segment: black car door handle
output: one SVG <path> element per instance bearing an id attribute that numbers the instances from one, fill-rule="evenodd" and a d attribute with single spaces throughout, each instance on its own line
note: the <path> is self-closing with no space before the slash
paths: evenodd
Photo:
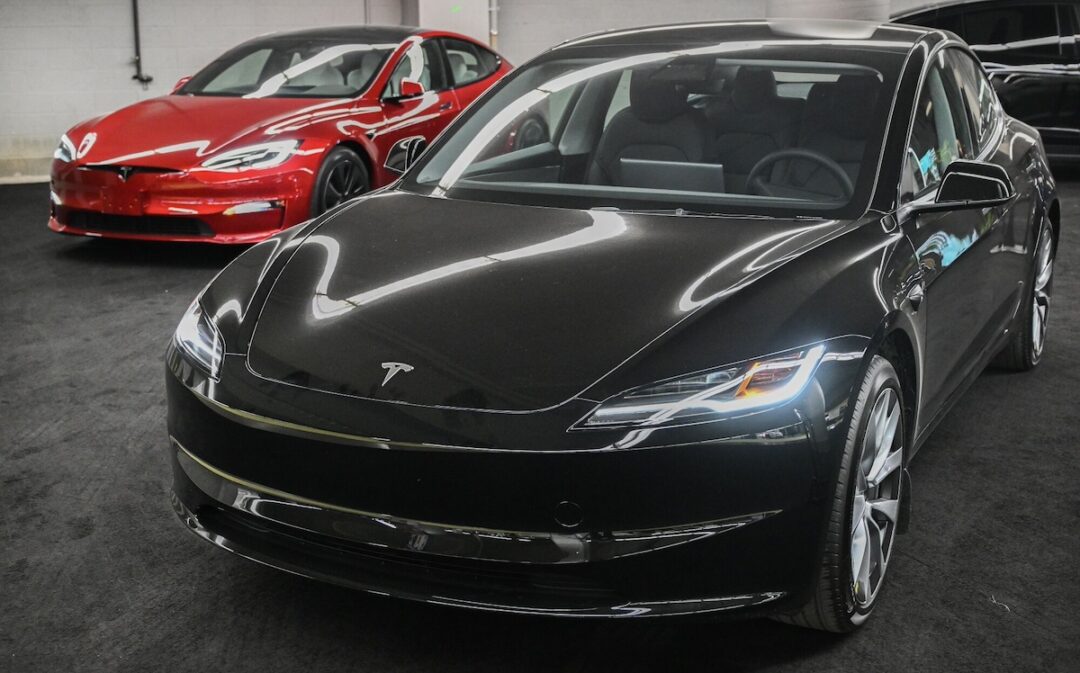
<path id="1" fill-rule="evenodd" d="M 450 102 L 443 102 L 439 108 L 440 111 L 445 111 L 450 109 L 452 105 Z"/>

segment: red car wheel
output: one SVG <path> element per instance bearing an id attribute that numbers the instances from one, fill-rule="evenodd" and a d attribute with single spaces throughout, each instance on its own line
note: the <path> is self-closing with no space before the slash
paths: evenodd
<path id="1" fill-rule="evenodd" d="M 370 189 L 370 178 L 366 165 L 356 152 L 346 147 L 337 147 L 330 151 L 320 168 L 313 188 L 311 215 L 316 216 L 348 200 L 366 192 Z"/>

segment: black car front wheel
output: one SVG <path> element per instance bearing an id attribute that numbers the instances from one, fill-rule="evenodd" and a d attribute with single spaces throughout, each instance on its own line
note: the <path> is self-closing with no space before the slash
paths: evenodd
<path id="1" fill-rule="evenodd" d="M 356 152 L 346 147 L 339 146 L 330 151 L 323 162 L 317 175 L 313 192 L 311 213 L 314 217 L 348 200 L 367 192 L 370 188 L 370 177 L 365 163 Z"/>
<path id="2" fill-rule="evenodd" d="M 880 356 L 874 356 L 863 380 L 854 407 L 834 492 L 825 543 L 812 596 L 798 612 L 778 617 L 787 623 L 839 633 L 853 631 L 869 617 L 881 593 L 899 522 L 906 427 L 900 382 L 892 363 Z"/>

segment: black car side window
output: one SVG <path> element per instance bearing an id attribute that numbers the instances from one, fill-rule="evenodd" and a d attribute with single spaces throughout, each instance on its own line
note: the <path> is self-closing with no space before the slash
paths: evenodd
<path id="1" fill-rule="evenodd" d="M 498 69 L 498 57 L 489 51 L 471 43 L 451 38 L 443 38 L 442 42 L 447 58 L 451 78 L 454 86 L 462 86 L 486 78 Z"/>
<path id="2" fill-rule="evenodd" d="M 961 98 L 972 125 L 973 154 L 978 155 L 984 150 L 991 139 L 998 117 L 998 103 L 992 86 L 980 64 L 967 53 L 959 49 L 951 48 L 945 50 L 947 64 L 954 77 L 961 94 Z"/>
<path id="3" fill-rule="evenodd" d="M 914 115 L 912 131 L 907 145 L 902 187 L 902 202 L 921 196 L 936 188 L 947 166 L 956 159 L 973 158 L 971 128 L 955 78 L 946 64 L 944 51 L 940 51 L 933 57 L 934 61 L 925 78 Z"/>

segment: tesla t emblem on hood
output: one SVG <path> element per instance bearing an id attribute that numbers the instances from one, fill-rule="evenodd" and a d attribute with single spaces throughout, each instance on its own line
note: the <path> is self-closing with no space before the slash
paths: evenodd
<path id="1" fill-rule="evenodd" d="M 134 171 L 134 167 L 130 166 L 120 166 L 117 171 L 119 178 L 122 182 L 126 182 L 130 176 Z"/>
<path id="2" fill-rule="evenodd" d="M 388 371 L 379 387 L 384 386 L 396 375 L 400 372 L 410 372 L 415 368 L 409 364 L 398 362 L 384 362 L 381 366 Z"/>
<path id="3" fill-rule="evenodd" d="M 85 135 L 77 150 L 76 158 L 80 159 L 85 157 L 96 141 L 97 137 L 96 133 L 92 132 Z"/>

